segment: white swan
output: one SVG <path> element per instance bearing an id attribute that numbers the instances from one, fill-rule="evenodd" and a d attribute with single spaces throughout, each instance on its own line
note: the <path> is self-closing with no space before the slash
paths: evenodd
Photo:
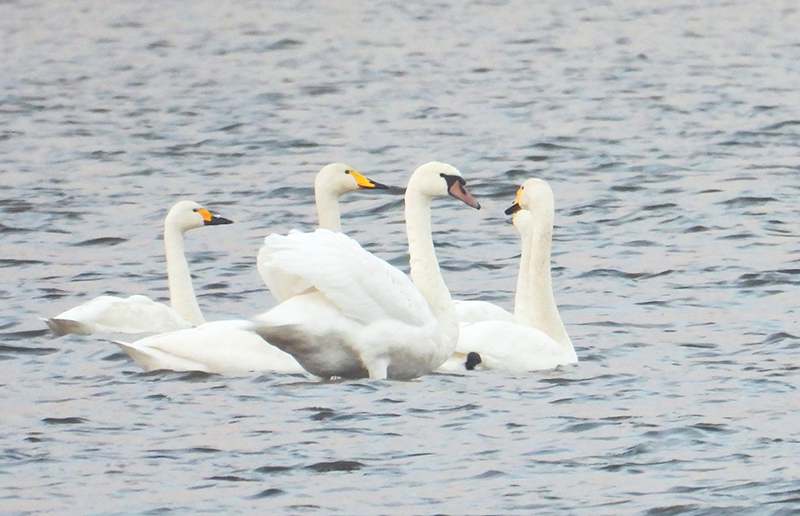
<path id="1" fill-rule="evenodd" d="M 57 336 L 72 333 L 87 335 L 100 331 L 126 333 L 159 332 L 170 331 L 202 324 L 204 320 L 196 300 L 184 251 L 183 235 L 186 231 L 205 226 L 229 224 L 233 221 L 212 214 L 196 202 L 184 200 L 177 203 L 169 211 L 164 224 L 164 242 L 171 307 L 154 301 L 143 295 L 136 295 L 126 298 L 111 296 L 100 296 L 44 321 Z"/>
<path id="2" fill-rule="evenodd" d="M 515 308 L 516 322 L 501 320 L 488 320 L 462 325 L 456 352 L 439 370 L 462 370 L 466 367 L 473 368 L 478 361 L 483 368 L 516 371 L 530 371 L 550 369 L 578 361 L 573 345 L 559 314 L 553 293 L 550 260 L 554 211 L 554 199 L 552 191 L 547 183 L 540 179 L 533 178 L 525 181 L 518 191 L 516 200 L 505 213 L 514 215 L 514 222 L 521 235 L 523 243 Z"/>
<path id="3" fill-rule="evenodd" d="M 464 187 L 465 182 L 458 170 L 444 163 L 432 162 L 421 166 L 411 175 L 405 195 L 405 214 L 410 260 L 411 280 L 402 272 L 364 250 L 353 240 L 343 235 L 320 229 L 312 233 L 293 232 L 288 235 L 269 235 L 259 254 L 259 271 L 273 292 L 299 292 L 255 319 L 256 331 L 269 342 L 293 355 L 307 371 L 319 377 L 412 379 L 435 369 L 452 354 L 458 339 L 458 323 L 453 303 L 441 275 L 432 241 L 430 208 L 432 197 L 449 194 L 476 208 L 481 207 Z"/>
<path id="4" fill-rule="evenodd" d="M 292 356 L 271 345 L 249 329 L 252 325 L 249 321 L 235 320 L 226 320 L 206 323 L 197 327 L 147 337 L 131 343 L 115 342 L 145 370 L 201 371 L 220 374 L 235 374 L 253 371 L 267 371 L 296 373 L 305 371 Z M 345 193 L 363 188 L 372 189 L 387 189 L 385 185 L 372 181 L 345 164 L 333 163 L 322 168 L 316 176 L 314 191 L 320 226 L 336 232 L 341 231 L 340 220 L 339 198 Z"/>

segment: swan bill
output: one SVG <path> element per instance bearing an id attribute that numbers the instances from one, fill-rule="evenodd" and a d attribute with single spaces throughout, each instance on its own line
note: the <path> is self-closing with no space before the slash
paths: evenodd
<path id="1" fill-rule="evenodd" d="M 524 188 L 523 186 L 520 186 L 517 191 L 515 199 L 510 207 L 506 209 L 504 213 L 507 215 L 511 215 L 518 212 L 522 209 L 520 203 L 521 196 Z"/>
<path id="2" fill-rule="evenodd" d="M 381 183 L 376 182 L 366 177 L 354 170 L 348 170 L 346 173 L 350 174 L 355 180 L 359 188 L 376 189 L 389 189 L 388 186 Z"/>
<path id="3" fill-rule="evenodd" d="M 466 182 L 462 177 L 452 175 L 440 174 L 446 180 L 448 188 L 448 193 L 452 196 L 460 200 L 466 204 L 476 209 L 480 209 L 480 204 L 468 191 L 465 186 Z"/>
<path id="4" fill-rule="evenodd" d="M 204 221 L 204 225 L 208 226 L 219 225 L 231 224 L 234 222 L 232 220 L 210 213 L 206 208 L 201 208 L 199 209 L 195 209 L 194 211 L 202 216 Z"/>

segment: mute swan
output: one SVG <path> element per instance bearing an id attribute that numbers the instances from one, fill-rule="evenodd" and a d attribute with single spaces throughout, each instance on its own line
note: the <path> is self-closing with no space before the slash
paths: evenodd
<path id="1" fill-rule="evenodd" d="M 201 371 L 220 374 L 234 374 L 255 371 L 267 371 L 297 373 L 305 371 L 292 356 L 271 345 L 249 329 L 252 325 L 249 321 L 235 320 L 225 320 L 206 323 L 200 326 L 147 337 L 131 343 L 115 342 L 145 370 Z M 335 232 L 341 232 L 339 198 L 345 193 L 359 189 L 387 189 L 385 185 L 372 181 L 345 164 L 333 163 L 321 168 L 315 179 L 315 200 L 320 226 Z"/>
<path id="2" fill-rule="evenodd" d="M 184 200 L 177 203 L 169 211 L 164 224 L 164 242 L 171 307 L 154 301 L 143 295 L 136 295 L 126 298 L 111 296 L 100 296 L 44 321 L 57 336 L 72 333 L 87 335 L 100 331 L 127 333 L 162 332 L 186 328 L 203 323 L 204 319 L 199 308 L 191 282 L 191 278 L 185 256 L 183 236 L 186 231 L 205 226 L 232 224 L 231 220 L 212 214 L 196 202 Z"/>
<path id="3" fill-rule="evenodd" d="M 554 199 L 552 191 L 547 183 L 540 179 L 533 178 L 524 182 L 517 192 L 517 198 L 505 214 L 514 214 L 514 222 L 521 235 L 523 243 L 515 311 L 517 322 L 501 320 L 488 320 L 462 325 L 456 352 L 440 369 L 444 371 L 462 369 L 480 363 L 482 368 L 516 371 L 529 371 L 549 369 L 578 361 L 573 345 L 560 317 L 553 294 L 550 264 L 550 258 L 554 212 Z M 472 360 L 465 364 L 464 358 L 476 352 L 480 357 L 472 356 Z M 522 284 L 525 280 L 522 272 L 527 269 L 527 285 Z"/>
<path id="4" fill-rule="evenodd" d="M 431 162 L 417 168 L 410 178 L 405 196 L 405 214 L 410 260 L 411 280 L 399 270 L 362 249 L 358 243 L 344 235 L 320 229 L 312 233 L 292 232 L 285 236 L 274 234 L 267 237 L 259 255 L 259 270 L 273 293 L 299 292 L 255 319 L 255 331 L 272 344 L 292 354 L 307 371 L 319 377 L 411 379 L 431 371 L 451 356 L 458 339 L 458 322 L 452 300 L 440 272 L 431 235 L 431 197 L 449 194 L 476 208 L 481 206 L 464 187 L 465 182 L 458 170 L 444 163 Z"/>

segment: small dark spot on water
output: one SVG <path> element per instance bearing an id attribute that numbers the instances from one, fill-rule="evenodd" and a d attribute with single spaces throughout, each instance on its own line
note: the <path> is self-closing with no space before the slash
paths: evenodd
<path id="1" fill-rule="evenodd" d="M 284 466 L 263 466 L 253 470 L 258 473 L 271 474 L 284 473 L 292 471 L 295 468 Z"/>
<path id="2" fill-rule="evenodd" d="M 309 419 L 316 421 L 320 421 L 328 419 L 334 417 L 336 414 L 334 410 L 327 408 L 311 407 L 303 410 L 308 411 L 316 411 Z"/>
<path id="3" fill-rule="evenodd" d="M 44 418 L 42 421 L 47 424 L 57 425 L 61 425 L 82 424 L 88 421 L 84 418 L 76 417 L 67 417 L 65 418 Z"/>
<path id="4" fill-rule="evenodd" d="M 498 470 L 489 470 L 471 478 L 478 479 L 484 479 L 495 478 L 499 477 L 506 476 L 506 473 Z"/>
<path id="5" fill-rule="evenodd" d="M 35 265 L 41 265 L 46 263 L 41 261 L 35 260 L 28 260 L 6 259 L 0 259 L 0 268 L 18 267 L 22 266 Z"/>
<path id="6" fill-rule="evenodd" d="M 769 197 L 742 196 L 720 202 L 721 205 L 737 207 L 758 206 L 777 201 L 777 198 Z"/>
<path id="7" fill-rule="evenodd" d="M 186 450 L 187 452 L 192 453 L 209 453 L 207 454 L 214 453 L 218 453 L 222 450 L 216 449 L 218 448 L 206 447 L 193 447 L 195 448 L 190 448 Z"/>
<path id="8" fill-rule="evenodd" d="M 546 161 L 550 159 L 550 157 L 546 155 L 529 155 L 523 158 L 526 161 L 538 162 L 542 162 Z"/>
<path id="9" fill-rule="evenodd" d="M 336 471 L 355 471 L 364 467 L 364 464 L 356 461 L 334 461 L 332 462 L 321 462 L 306 466 L 306 468 L 317 472 L 324 473 Z"/>
<path id="10" fill-rule="evenodd" d="M 617 185 L 610 188 L 611 191 L 622 192 L 634 192 L 639 191 L 645 189 L 639 186 L 633 185 Z"/>
<path id="11" fill-rule="evenodd" d="M 286 493 L 283 490 L 275 488 L 271 488 L 262 491 L 251 498 L 254 499 L 259 499 L 272 497 L 280 495 Z"/>
<path id="12" fill-rule="evenodd" d="M 211 480 L 231 482 L 250 482 L 257 481 L 254 479 L 249 479 L 241 477 L 234 475 L 229 475 L 225 476 L 215 476 L 209 477 L 205 480 Z"/>
<path id="13" fill-rule="evenodd" d="M 288 38 L 283 38 L 268 45 L 264 47 L 264 50 L 268 50 L 272 51 L 277 50 L 283 50 L 295 48 L 303 45 L 303 42 L 299 40 Z"/>
<path id="14" fill-rule="evenodd" d="M 693 426 L 693 428 L 709 432 L 732 433 L 734 432 L 726 426 L 722 424 L 704 423 L 699 423 Z"/>
<path id="15" fill-rule="evenodd" d="M 674 516 L 692 513 L 695 513 L 700 507 L 695 504 L 689 504 L 687 505 L 677 505 L 654 508 L 650 509 L 644 513 L 647 516 Z"/>
<path id="16" fill-rule="evenodd" d="M 75 247 L 94 246 L 113 246 L 129 241 L 125 238 L 111 237 L 102 237 L 93 239 L 85 240 L 71 245 Z"/>

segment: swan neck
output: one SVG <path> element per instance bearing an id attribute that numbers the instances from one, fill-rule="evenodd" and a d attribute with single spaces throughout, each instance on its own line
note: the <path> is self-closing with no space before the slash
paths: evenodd
<path id="1" fill-rule="evenodd" d="M 518 277 L 517 279 L 514 310 L 515 318 L 522 324 L 530 326 L 534 326 L 532 314 L 533 310 L 530 273 L 532 234 L 520 234 L 521 251 Z"/>
<path id="2" fill-rule="evenodd" d="M 413 282 L 428 304 L 437 320 L 442 326 L 445 333 L 453 340 L 452 346 L 444 360 L 452 353 L 458 338 L 458 325 L 455 307 L 441 274 L 432 239 L 431 222 L 430 197 L 409 190 L 406 194 L 405 203 L 406 226 L 409 249 L 410 275 Z"/>
<path id="3" fill-rule="evenodd" d="M 572 343 L 560 317 L 555 300 L 552 287 L 551 264 L 551 252 L 553 225 L 553 215 L 551 211 L 549 214 L 537 214 L 531 238 L 530 252 L 529 279 L 530 319 L 534 327 L 546 333 L 557 342 L 563 346 L 572 347 Z"/>
<path id="4" fill-rule="evenodd" d="M 339 200 L 337 195 L 330 191 L 326 191 L 320 188 L 315 188 L 315 200 L 319 222 L 319 227 L 334 232 L 341 233 L 340 213 Z"/>
<path id="5" fill-rule="evenodd" d="M 185 319 L 195 325 L 199 325 L 205 322 L 196 299 L 188 266 L 185 256 L 183 233 L 180 229 L 165 224 L 164 238 L 165 252 L 171 308 Z"/>

